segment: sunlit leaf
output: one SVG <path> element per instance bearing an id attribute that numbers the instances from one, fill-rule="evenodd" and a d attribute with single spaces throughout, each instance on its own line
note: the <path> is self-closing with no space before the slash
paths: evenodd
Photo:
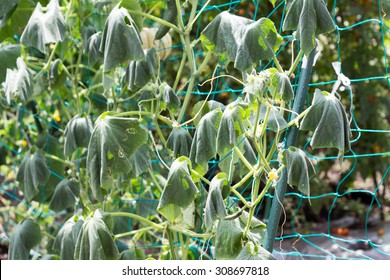
<path id="1" fill-rule="evenodd" d="M 17 174 L 16 179 L 20 184 L 22 188 L 27 201 L 31 201 L 38 192 L 41 187 L 45 185 L 46 182 L 50 175 L 49 170 L 46 164 L 45 156 L 42 150 L 34 148 L 28 151 L 20 166 Z"/>
<path id="2" fill-rule="evenodd" d="M 120 7 L 126 8 L 131 14 L 132 18 L 134 21 L 139 31 L 142 30 L 143 26 L 143 16 L 138 14 L 133 13 L 130 11 L 142 12 L 142 8 L 139 2 L 139 0 L 114 0 L 118 2 L 120 2 Z"/>
<path id="3" fill-rule="evenodd" d="M 292 146 L 287 149 L 283 151 L 283 161 L 286 166 L 288 174 L 288 185 L 298 187 L 298 190 L 304 194 L 310 196 L 310 184 L 309 182 L 311 177 L 315 174 L 315 170 L 311 162 L 305 153 L 301 150 Z"/>
<path id="4" fill-rule="evenodd" d="M 80 232 L 84 222 L 83 216 L 74 216 L 67 220 L 61 228 L 57 234 L 56 238 L 52 246 L 53 250 L 60 252 L 60 258 L 63 260 L 74 260 L 74 255 L 76 243 Z"/>
<path id="5" fill-rule="evenodd" d="M 164 83 L 160 86 L 160 93 L 162 94 L 161 101 L 161 106 L 164 111 L 165 107 L 167 109 L 173 113 L 176 113 L 180 107 L 181 102 L 174 90 L 168 85 L 168 84 Z"/>
<path id="6" fill-rule="evenodd" d="M 7 72 L 7 69 L 13 69 L 17 66 L 16 63 L 17 59 L 21 54 L 21 47 L 19 44 L 1 43 L 0 46 L 0 59 L 2 66 L 1 68 L 0 66 L 0 84 L 5 81 Z"/>
<path id="7" fill-rule="evenodd" d="M 167 0 L 167 7 L 164 12 L 163 20 L 164 20 L 173 24 L 177 23 L 176 22 L 177 14 L 178 13 L 176 4 L 176 0 Z M 157 31 L 155 36 L 155 40 L 159 40 L 165 36 L 169 31 L 170 29 L 168 26 L 164 25 L 160 25 Z"/>
<path id="8" fill-rule="evenodd" d="M 93 125 L 92 121 L 90 117 L 83 117 L 79 115 L 76 115 L 69 121 L 65 128 L 64 133 L 64 139 L 65 137 L 64 146 L 64 156 L 68 156 L 75 151 L 80 147 L 88 147 L 89 142 L 93 129 Z"/>
<path id="9" fill-rule="evenodd" d="M 249 241 L 242 250 L 239 254 L 236 259 L 239 260 L 275 260 L 275 257 L 269 252 L 260 245 L 258 244 L 254 244 L 253 242 Z"/>
<path id="10" fill-rule="evenodd" d="M 189 159 L 183 156 L 176 159 L 172 164 L 168 176 L 166 185 L 161 196 L 159 204 L 157 209 L 168 221 L 173 222 L 177 219 L 182 219 L 183 213 L 190 205 L 194 201 L 197 196 L 198 190 L 191 177 L 190 173 L 191 163 Z"/>
<path id="11" fill-rule="evenodd" d="M 80 194 L 80 188 L 78 182 L 74 179 L 64 179 L 57 185 L 49 205 L 49 208 L 57 212 L 64 210 L 69 207 L 74 206 Z"/>
<path id="12" fill-rule="evenodd" d="M 167 140 L 167 148 L 173 151 L 175 158 L 177 155 L 189 157 L 191 145 L 192 141 L 192 137 L 187 130 L 181 127 L 176 127 L 178 128 L 173 128 Z"/>
<path id="13" fill-rule="evenodd" d="M 31 72 L 28 68 L 25 63 L 21 57 L 19 57 L 16 62 L 17 66 L 17 69 L 7 69 L 5 82 L 3 83 L 5 95 L 9 104 L 12 96 L 19 96 L 25 103 L 29 100 L 33 93 L 33 78 Z"/>
<path id="14" fill-rule="evenodd" d="M 300 41 L 300 46 L 307 57 L 316 45 L 315 40 L 316 35 L 333 31 L 335 27 L 324 0 L 288 0 L 288 11 L 285 19 L 283 23 L 283 31 L 292 30 L 297 30 L 297 37 Z"/>
<path id="15" fill-rule="evenodd" d="M 210 185 L 205 207 L 204 222 L 207 230 L 211 230 L 213 226 L 215 221 L 223 219 L 227 214 L 226 210 L 226 206 L 224 200 L 230 192 L 230 187 L 227 174 L 223 173 L 218 173 L 212 180 Z"/>
<path id="16" fill-rule="evenodd" d="M 128 61 L 145 60 L 145 56 L 142 47 L 141 39 L 133 19 L 125 8 L 120 8 L 118 3 L 108 16 L 103 32 L 100 50 L 104 55 L 104 72 L 108 72 L 118 66 L 118 65 Z"/>
<path id="17" fill-rule="evenodd" d="M 117 247 L 114 241 L 113 236 L 106 224 L 103 218 L 103 214 L 98 208 L 93 214 L 93 216 L 88 216 L 83 224 L 75 246 L 75 253 L 74 258 L 77 260 L 117 260 L 119 257 L 119 252 Z"/>
<path id="18" fill-rule="evenodd" d="M 242 250 L 242 240 L 243 230 L 238 219 L 232 220 L 221 220 L 219 223 L 218 228 L 216 232 L 215 247 L 215 256 L 217 260 L 230 259 L 235 259 Z"/>
<path id="19" fill-rule="evenodd" d="M 313 103 L 308 112 L 302 121 L 300 128 L 302 130 L 309 130 L 313 132 L 312 139 L 310 143 L 313 148 L 336 148 L 339 150 L 338 155 L 339 162 L 341 163 L 345 152 L 350 151 L 350 125 L 344 108 L 341 102 L 332 94 L 316 89 L 314 95 Z"/>
<path id="20" fill-rule="evenodd" d="M 216 109 L 203 116 L 198 125 L 194 135 L 193 141 L 191 147 L 190 158 L 194 165 L 195 169 L 203 175 L 207 173 L 208 167 L 208 161 L 216 156 L 217 150 L 216 145 L 218 130 L 219 129 L 222 117 L 222 113 L 221 109 Z"/>
<path id="21" fill-rule="evenodd" d="M 279 111 L 279 110 L 274 107 L 271 107 L 270 110 L 267 125 L 271 130 L 275 132 L 283 130 L 288 126 L 287 122 L 285 120 Z M 266 106 L 262 104 L 260 110 L 259 120 L 265 120 L 267 110 L 267 106 Z"/>
<path id="22" fill-rule="evenodd" d="M 225 108 L 225 105 L 220 102 L 214 100 L 210 100 L 205 103 L 204 105 L 205 101 L 200 101 L 196 103 L 193 107 L 192 111 L 192 115 L 194 115 L 198 114 L 196 118 L 194 120 L 194 124 L 197 125 L 199 125 L 198 124 L 204 115 L 213 110 L 219 108 L 222 112 Z M 202 110 L 203 111 L 199 112 L 201 109 L 202 107 Z"/>
<path id="23" fill-rule="evenodd" d="M 94 195 L 97 199 L 102 199 L 102 189 L 109 189 L 113 187 L 113 179 L 112 175 L 115 173 L 126 173 L 130 172 L 132 166 L 129 158 L 139 147 L 147 141 L 147 133 L 144 129 L 140 127 L 138 119 L 132 118 L 121 118 L 112 116 L 107 112 L 101 115 L 96 122 L 88 147 L 87 164 L 87 172 L 90 178 L 91 187 Z"/>
<path id="24" fill-rule="evenodd" d="M 29 260 L 29 254 L 30 250 L 40 242 L 41 238 L 41 233 L 39 225 L 30 219 L 26 219 L 19 223 L 14 229 L 12 233 L 10 243 L 8 255 L 8 260 Z"/>
<path id="25" fill-rule="evenodd" d="M 134 177 L 138 177 L 142 174 L 148 171 L 149 168 L 151 168 L 151 165 L 149 151 L 149 147 L 145 144 L 139 147 L 130 157 L 129 160 L 131 164 L 131 169 L 130 174 Z"/>
<path id="26" fill-rule="evenodd" d="M 64 18 L 60 10 L 58 0 L 51 0 L 47 6 L 47 12 L 43 13 L 43 9 L 40 3 L 38 2 L 36 7 L 28 22 L 28 23 L 20 39 L 21 43 L 26 46 L 30 46 L 36 48 L 42 53 L 46 53 L 45 45 L 50 43 L 54 43 L 63 41 L 65 37 L 66 27 Z"/>
<path id="27" fill-rule="evenodd" d="M 283 101 L 287 102 L 291 101 L 294 97 L 294 93 L 289 77 L 284 73 L 277 72 L 271 76 L 271 85 L 269 88 L 270 93 L 272 94 L 274 98 L 278 99 L 282 99 Z"/>

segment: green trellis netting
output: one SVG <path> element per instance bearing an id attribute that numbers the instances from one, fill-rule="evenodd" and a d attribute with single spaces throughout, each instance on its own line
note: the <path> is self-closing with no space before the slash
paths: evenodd
<path id="1" fill-rule="evenodd" d="M 319 38 L 319 47 L 322 51 L 314 68 L 307 98 L 308 104 L 316 87 L 332 90 L 333 85 L 340 82 L 343 90 L 339 93 L 348 111 L 353 135 L 350 152 L 344 156 L 344 161 L 341 171 L 334 151 L 314 151 L 309 147 L 310 139 L 301 134 L 298 141 L 315 164 L 317 175 L 312 180 L 312 196 L 307 197 L 288 188 L 283 205 L 280 227 L 275 239 L 274 254 L 278 259 L 390 259 L 390 223 L 385 221 L 390 219 L 390 111 L 390 75 L 389 71 L 390 41 L 390 19 L 385 15 L 390 13 L 390 3 L 386 0 L 332 0 L 327 3 L 336 27 L 335 31 Z M 11 102 L 11 106 L 18 116 L 18 134 L 0 137 L 0 153 L 12 155 L 13 161 L 1 162 L 0 173 L 0 234 L 1 244 L 9 241 L 9 230 L 15 226 L 15 215 L 28 214 L 43 219 L 57 228 L 62 227 L 61 213 L 57 214 L 38 202 L 27 203 L 20 195 L 13 179 L 26 151 L 19 148 L 25 140 L 22 117 L 31 115 L 31 109 Z M 269 0 L 235 1 L 211 1 L 199 0 L 198 12 L 208 2 L 194 28 L 193 37 L 198 38 L 202 30 L 218 12 L 229 10 L 237 14 L 256 19 L 264 16 L 273 20 L 284 40 L 278 54 L 281 62 L 289 63 L 292 46 L 299 49 L 299 44 L 293 42 L 293 35 L 282 31 L 282 24 L 286 9 L 286 1 L 277 0 L 273 8 Z M 221 101 L 234 100 L 242 93 L 242 87 L 222 75 L 229 74 L 221 64 L 213 74 L 220 77 L 215 79 L 210 98 Z M 37 116 L 49 132 L 55 130 L 61 132 L 67 124 L 52 120 L 59 117 L 55 107 L 46 110 L 40 109 Z M 171 55 L 163 61 L 160 75 L 165 77 L 171 74 L 173 64 L 180 65 L 182 47 L 174 37 Z M 130 212 L 134 211 L 138 195 L 145 190 L 141 176 L 137 179 L 140 187 L 128 200 L 114 200 L 109 203 L 123 206 Z M 279 203 L 270 192 L 258 207 L 256 215 L 262 220 L 269 221 L 271 203 Z M 209 69 L 209 75 L 205 74 L 192 93 L 194 102 L 201 100 L 210 93 L 209 89 L 201 84 L 212 77 L 214 69 Z M 199 253 L 212 247 L 212 241 L 199 241 L 193 251 Z M 100 13 L 107 14 L 105 10 L 92 10 L 93 19 L 104 24 Z M 148 249 L 167 247 L 167 244 L 145 244 L 136 245 Z M 156 208 L 158 201 L 152 199 L 142 201 L 146 208 Z M 246 199 L 250 200 L 249 184 L 238 189 Z M 224 158 L 209 161 L 210 174 Z M 161 161 L 156 157 L 152 159 L 152 168 L 158 172 Z M 201 62 L 204 54 L 199 43 L 195 55 Z M 55 149 L 49 137 L 44 140 L 46 150 Z M 0 110 L 2 120 L 0 124 L 6 126 L 6 110 Z M 90 87 L 94 85 L 85 71 L 84 83 Z M 341 70 L 338 74 L 332 66 L 332 62 L 340 62 Z M 67 108 L 72 105 L 63 99 L 56 106 Z M 2 93 L 0 106 L 8 108 L 6 99 Z M 10 202 L 18 206 L 16 211 L 9 211 Z M 93 95 L 93 102 L 108 102 Z M 185 81 L 179 81 L 183 86 L 180 96 L 185 94 Z M 269 68 L 270 64 L 262 64 L 258 70 Z M 152 26 L 154 22 L 146 20 L 144 26 Z M 296 89 L 300 73 L 293 80 Z M 132 104 L 133 100 L 124 100 L 122 105 Z M 64 178 L 51 170 L 53 177 Z M 122 93 L 119 88 L 115 94 L 119 98 Z M 131 231 L 131 219 L 126 227 Z M 188 131 L 193 131 L 195 127 L 187 126 Z M 32 130 L 37 131 L 37 127 L 32 123 Z M 43 190 L 42 202 L 46 200 Z M 48 158 L 48 167 L 52 164 Z"/>

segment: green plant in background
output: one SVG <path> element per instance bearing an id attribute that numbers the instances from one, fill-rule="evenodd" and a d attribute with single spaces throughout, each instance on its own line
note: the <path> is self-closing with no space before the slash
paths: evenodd
<path id="1" fill-rule="evenodd" d="M 255 216 L 255 211 L 267 193 L 279 182 L 282 172 L 287 172 L 288 183 L 310 198 L 309 180 L 314 174 L 312 162 L 299 147 L 284 147 L 284 134 L 293 127 L 313 132 L 312 148 L 337 148 L 340 163 L 349 149 L 350 127 L 344 107 L 335 93 L 316 89 L 311 106 L 301 112 L 293 112 L 294 91 L 290 80 L 303 56 L 308 57 L 316 48 L 316 35 L 334 31 L 334 24 L 323 0 L 289 0 L 283 30 L 297 30 L 294 37 L 300 41 L 300 52 L 292 53 L 293 59 L 289 69 L 283 69 L 276 56 L 284 40 L 270 19 L 262 18 L 256 21 L 225 11 L 220 13 L 205 26 L 198 39 L 194 38 L 193 29 L 200 15 L 206 12 L 209 1 L 200 7 L 197 1 L 157 1 L 145 3 L 134 0 L 112 1 L 53 1 L 36 5 L 27 23 L 21 19 L 31 2 L 10 0 L 2 11 L 0 57 L 4 58 L 6 68 L 1 70 L 2 94 L 9 106 L 2 110 L 2 136 L 26 140 L 25 146 L 16 152 L 21 163 L 14 168 L 19 188 L 27 202 L 36 203 L 42 211 L 48 206 L 66 221 L 61 229 L 39 222 L 41 218 L 26 214 L 12 232 L 9 259 L 26 259 L 31 248 L 40 243 L 41 234 L 51 242 L 41 242 L 44 252 L 65 259 L 124 259 L 155 258 L 188 259 L 199 253 L 207 258 L 228 259 L 273 259 L 272 255 L 263 248 L 267 226 Z M 214 68 L 233 68 L 238 75 L 229 77 L 244 86 L 240 97 L 225 104 L 209 100 L 210 94 L 194 106 L 195 116 L 189 116 L 192 94 L 206 70 L 213 74 L 206 82 L 212 90 L 216 77 Z M 163 41 L 164 36 L 179 38 L 182 48 L 181 60 L 172 84 L 167 83 L 158 54 L 172 46 L 162 44 L 154 45 L 157 49 L 143 49 L 142 27 L 154 24 L 158 26 L 154 39 Z M 193 252 L 194 244 L 211 242 L 215 248 L 213 255 L 209 250 Z M 157 242 L 168 246 L 159 251 L 133 249 Z M 275 66 L 260 71 L 256 70 L 261 61 L 271 61 Z M 195 48 L 204 47 L 203 62 L 195 56 Z M 218 169 L 210 170 L 208 161 L 219 159 Z M 250 199 L 241 196 L 241 189 L 250 186 Z M 33 238 L 26 238 L 26 231 L 33 231 Z M 191 124 L 196 128 L 193 134 L 187 129 Z M 20 44 L 12 37 L 20 33 Z M 165 7 L 162 16 L 158 11 Z M 179 95 L 185 95 L 181 103 Z"/>

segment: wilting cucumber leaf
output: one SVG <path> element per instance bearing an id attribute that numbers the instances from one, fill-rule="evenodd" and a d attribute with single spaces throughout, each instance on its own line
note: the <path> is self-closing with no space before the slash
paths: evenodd
<path id="1" fill-rule="evenodd" d="M 2 67 L 0 67 L 0 84 L 5 81 L 6 76 L 7 72 L 7 69 L 13 69 L 17 66 L 16 63 L 17 59 L 21 54 L 21 47 L 19 44 L 1 43 L 0 46 L 0 60 L 2 64 Z"/>
<path id="2" fill-rule="evenodd" d="M 103 214 L 99 209 L 94 212 L 93 216 L 89 216 L 85 221 L 82 226 L 81 230 L 78 236 L 75 248 L 75 252 L 74 257 L 77 260 L 117 260 L 119 257 L 119 252 L 117 247 L 114 241 L 113 236 L 106 224 L 104 220 Z"/>
<path id="3" fill-rule="evenodd" d="M 4 1 L 0 7 L 0 29 L 6 25 L 7 21 L 10 17 L 16 8 L 18 4 L 19 0 L 6 0 L 8 1 Z M 0 83 L 2 82 L 0 78 Z"/>
<path id="4" fill-rule="evenodd" d="M 192 138 L 188 131 L 185 129 L 181 127 L 175 127 L 177 128 L 173 128 L 167 140 L 167 148 L 173 151 L 175 158 L 177 155 L 189 157 L 191 145 L 192 142 Z"/>
<path id="5" fill-rule="evenodd" d="M 344 107 L 338 99 L 333 95 L 327 92 L 316 89 L 314 95 L 313 103 L 309 110 L 309 111 L 302 121 L 300 128 L 302 130 L 309 130 L 313 132 L 311 143 L 310 143 L 313 148 L 336 148 L 339 150 L 338 154 L 338 158 L 341 166 L 344 153 L 350 150 L 350 127 Z"/>
<path id="6" fill-rule="evenodd" d="M 11 97 L 15 95 L 19 96 L 24 102 L 27 102 L 33 94 L 33 79 L 30 71 L 26 65 L 21 57 L 16 59 L 17 69 L 7 69 L 5 82 L 3 83 L 4 87 L 5 95 L 7 99 L 8 103 L 10 103 Z"/>
<path id="7" fill-rule="evenodd" d="M 247 119 L 248 115 L 247 111 L 242 107 L 238 105 L 233 104 L 229 104 L 224 110 L 218 131 L 217 138 L 217 146 L 216 144 L 217 153 L 221 156 L 223 156 L 230 152 L 233 147 L 237 142 L 238 138 L 244 134 L 245 132 L 244 120 Z"/>
<path id="8" fill-rule="evenodd" d="M 133 19 L 125 8 L 120 8 L 118 3 L 111 12 L 107 18 L 102 36 L 102 39 L 100 47 L 100 52 L 104 54 L 104 72 L 108 72 L 126 61 L 145 60 L 145 56 L 142 47 L 141 39 Z"/>
<path id="9" fill-rule="evenodd" d="M 288 11 L 285 19 L 283 23 L 283 31 L 292 30 L 297 30 L 297 37 L 300 41 L 300 46 L 307 57 L 316 45 L 315 40 L 316 35 L 329 32 L 334 30 L 335 26 L 328 11 L 324 0 L 288 0 Z"/>
<path id="10" fill-rule="evenodd" d="M 61 88 L 65 82 L 67 77 L 67 75 L 65 71 L 63 71 L 63 64 L 61 60 L 60 59 L 56 59 L 51 65 L 49 72 L 50 86 L 51 88 L 55 90 Z"/>
<path id="11" fill-rule="evenodd" d="M 240 42 L 248 24 L 252 23 L 253 21 L 249 19 L 231 14 L 226 11 L 218 14 L 206 27 L 202 32 L 200 38 L 205 47 L 210 51 L 219 56 L 222 56 L 222 60 L 226 59 L 229 61 L 235 61 Z"/>
<path id="12" fill-rule="evenodd" d="M 131 247 L 131 248 L 125 250 L 121 252 L 119 259 L 120 260 L 145 260 L 146 257 L 142 249 L 138 248 Z"/>
<path id="13" fill-rule="evenodd" d="M 288 124 L 287 123 L 280 113 L 279 110 L 274 107 L 271 107 L 270 110 L 267 125 L 272 131 L 276 132 L 284 129 L 287 128 Z M 260 111 L 259 120 L 264 120 L 266 116 L 267 108 L 268 107 L 262 104 L 260 108 Z"/>
<path id="14" fill-rule="evenodd" d="M 27 153 L 20 166 L 17 174 L 16 179 L 21 185 L 23 187 L 23 191 L 27 201 L 31 201 L 35 195 L 39 192 L 39 188 L 43 186 L 46 182 L 49 177 L 50 173 L 46 163 L 45 157 L 43 151 L 34 147 L 29 151 Z"/>
<path id="15" fill-rule="evenodd" d="M 196 103 L 193 107 L 192 111 L 192 115 L 194 115 L 194 117 L 197 113 L 198 115 L 194 120 L 194 124 L 197 125 L 204 115 L 213 110 L 219 108 L 222 112 L 225 108 L 225 105 L 220 102 L 214 100 L 210 100 L 205 103 L 204 105 L 205 101 L 200 101 Z M 199 112 L 201 109 L 202 108 L 202 110 L 199 114 Z"/>
<path id="16" fill-rule="evenodd" d="M 287 102 L 291 101 L 294 97 L 294 93 L 289 77 L 284 73 L 277 72 L 272 75 L 271 76 L 271 84 L 269 88 L 269 90 L 273 97 L 277 99 L 281 99 L 286 102 Z"/>
<path id="17" fill-rule="evenodd" d="M 28 22 L 26 27 L 23 32 L 20 39 L 21 43 L 26 46 L 30 46 L 35 48 L 41 52 L 46 53 L 45 45 L 50 43 L 54 43 L 58 42 L 63 41 L 65 37 L 66 27 L 64 18 L 60 10 L 58 0 L 51 0 L 47 6 L 47 12 L 43 14 L 41 4 L 38 2 L 36 7 Z"/>
<path id="18" fill-rule="evenodd" d="M 30 250 L 40 242 L 41 238 L 41 233 L 39 225 L 30 219 L 26 219 L 19 223 L 14 229 L 11 237 L 9 250 L 9 254 L 8 259 L 11 260 L 29 260 L 29 254 Z"/>
<path id="19" fill-rule="evenodd" d="M 85 45 L 83 49 L 83 52 L 88 55 L 88 65 L 93 66 L 101 63 L 103 56 L 104 55 L 100 52 L 100 48 L 102 36 L 101 32 L 99 32 L 91 35 L 87 40 Z"/>
<path id="20" fill-rule="evenodd" d="M 120 0 L 120 7 L 121 7 L 125 8 L 131 12 L 131 11 L 142 12 L 142 8 L 138 0 Z M 139 31 L 142 30 L 143 26 L 143 16 L 138 14 L 139 15 L 133 14 L 131 15 Z"/>
<path id="21" fill-rule="evenodd" d="M 190 173 L 191 163 L 189 159 L 183 156 L 176 159 L 172 164 L 168 176 L 166 185 L 161 196 L 159 204 L 157 208 L 160 214 L 162 214 L 168 221 L 173 222 L 178 219 L 182 219 L 183 213 L 190 205 L 194 201 L 197 196 L 198 190 L 191 177 Z"/>
<path id="22" fill-rule="evenodd" d="M 163 19 L 168 22 L 175 24 L 177 16 L 177 10 L 176 1 L 174 0 L 168 0 L 167 3 L 167 7 L 164 13 Z M 169 31 L 170 29 L 168 26 L 164 25 L 160 25 L 155 35 L 155 40 L 159 40 L 165 36 Z"/>
<path id="23" fill-rule="evenodd" d="M 191 147 L 190 158 L 193 163 L 196 170 L 202 175 L 206 174 L 208 167 L 208 161 L 216 156 L 217 151 L 216 144 L 217 136 L 221 121 L 222 117 L 222 111 L 218 108 L 204 115 L 197 126 Z"/>
<path id="24" fill-rule="evenodd" d="M 60 252 L 60 258 L 63 260 L 74 260 L 74 255 L 76 243 L 80 232 L 84 222 L 83 216 L 74 216 L 67 220 L 57 234 L 56 238 L 52 246 L 53 250 Z"/>
<path id="25" fill-rule="evenodd" d="M 149 81 L 156 79 L 157 74 L 158 70 L 158 63 L 156 51 L 154 48 L 149 48 L 151 49 L 145 50 L 145 60 L 141 61 L 131 61 L 127 67 L 125 77 L 125 81 L 128 85 L 129 89 L 134 92 L 145 86 Z"/>
<path id="26" fill-rule="evenodd" d="M 250 69 L 261 60 L 271 60 L 275 53 L 279 48 L 283 40 L 281 36 L 278 33 L 273 22 L 269 19 L 265 18 L 262 18 L 257 21 L 246 26 L 245 31 L 237 49 L 237 54 L 235 58 L 235 62 L 234 67 L 242 71 Z"/>
<path id="27" fill-rule="evenodd" d="M 255 217 L 252 217 L 250 225 L 250 229 L 247 235 L 248 240 L 251 241 L 256 244 L 261 244 L 264 242 L 266 233 L 267 233 L 266 224 L 265 224 L 261 221 Z M 243 230 L 246 226 L 248 222 L 249 216 L 248 212 L 244 211 L 239 217 L 240 223 Z"/>
<path id="28" fill-rule="evenodd" d="M 74 206 L 79 196 L 80 192 L 80 188 L 78 182 L 74 179 L 64 179 L 57 185 L 49 205 L 49 208 L 57 212 L 64 210 L 69 207 Z"/>
<path id="29" fill-rule="evenodd" d="M 137 177 L 144 173 L 148 171 L 149 168 L 151 168 L 149 150 L 148 146 L 145 144 L 139 147 L 130 157 L 129 160 L 131 164 L 132 167 L 130 173 L 133 177 Z"/>
<path id="30" fill-rule="evenodd" d="M 288 185 L 298 187 L 298 190 L 304 194 L 310 196 L 310 184 L 309 182 L 311 177 L 315 174 L 315 170 L 311 162 L 307 156 L 303 151 L 298 148 L 292 146 L 287 149 L 283 151 L 283 161 L 286 166 L 288 174 Z"/>
<path id="31" fill-rule="evenodd" d="M 205 208 L 204 220 L 206 229 L 210 231 L 213 226 L 215 221 L 224 219 L 227 214 L 226 207 L 224 202 L 224 198 L 226 198 L 230 192 L 230 187 L 227 174 L 221 172 L 216 175 L 212 180 L 209 188 L 209 192 L 207 198 Z"/>
<path id="32" fill-rule="evenodd" d="M 64 133 L 64 139 L 65 137 L 64 146 L 64 156 L 68 156 L 75 151 L 80 147 L 88 147 L 89 142 L 93 129 L 93 124 L 91 118 L 88 116 L 84 117 L 77 115 L 70 120 L 65 128 Z"/>
<path id="33" fill-rule="evenodd" d="M 167 109 L 173 113 L 176 113 L 180 107 L 181 102 L 174 90 L 168 85 L 168 84 L 164 83 L 159 87 L 160 89 L 160 93 L 162 94 L 161 107 L 163 110 Z"/>
<path id="34" fill-rule="evenodd" d="M 97 199 L 102 199 L 102 189 L 109 189 L 113 187 L 112 175 L 115 173 L 128 173 L 131 169 L 131 164 L 129 157 L 143 144 L 147 141 L 147 133 L 144 129 L 140 127 L 138 119 L 132 118 L 122 118 L 110 116 L 110 112 L 106 112 L 99 117 L 95 124 L 88 147 L 87 164 L 87 172 L 90 178 L 91 187 L 94 195 Z"/>
<path id="35" fill-rule="evenodd" d="M 239 254 L 236 259 L 239 260 L 275 260 L 275 257 L 269 252 L 260 245 L 258 244 L 254 244 L 253 242 L 249 241 L 242 250 Z"/>
<path id="36" fill-rule="evenodd" d="M 232 220 L 221 220 L 219 223 L 218 228 L 216 232 L 215 249 L 215 256 L 217 260 L 224 259 L 235 259 L 242 250 L 242 242 L 243 230 L 238 219 Z"/>

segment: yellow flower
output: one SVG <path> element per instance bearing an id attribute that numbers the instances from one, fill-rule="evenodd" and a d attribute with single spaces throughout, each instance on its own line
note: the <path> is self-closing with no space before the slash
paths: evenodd
<path id="1" fill-rule="evenodd" d="M 21 140 L 21 145 L 24 147 L 26 147 L 28 144 L 26 140 Z"/>
<path id="2" fill-rule="evenodd" d="M 54 113 L 53 117 L 56 122 L 60 122 L 61 120 L 60 115 L 58 110 L 56 109 Z"/>
<path id="3" fill-rule="evenodd" d="M 12 171 L 8 173 L 7 178 L 10 180 L 14 180 L 15 178 L 15 176 L 13 172 Z"/>

